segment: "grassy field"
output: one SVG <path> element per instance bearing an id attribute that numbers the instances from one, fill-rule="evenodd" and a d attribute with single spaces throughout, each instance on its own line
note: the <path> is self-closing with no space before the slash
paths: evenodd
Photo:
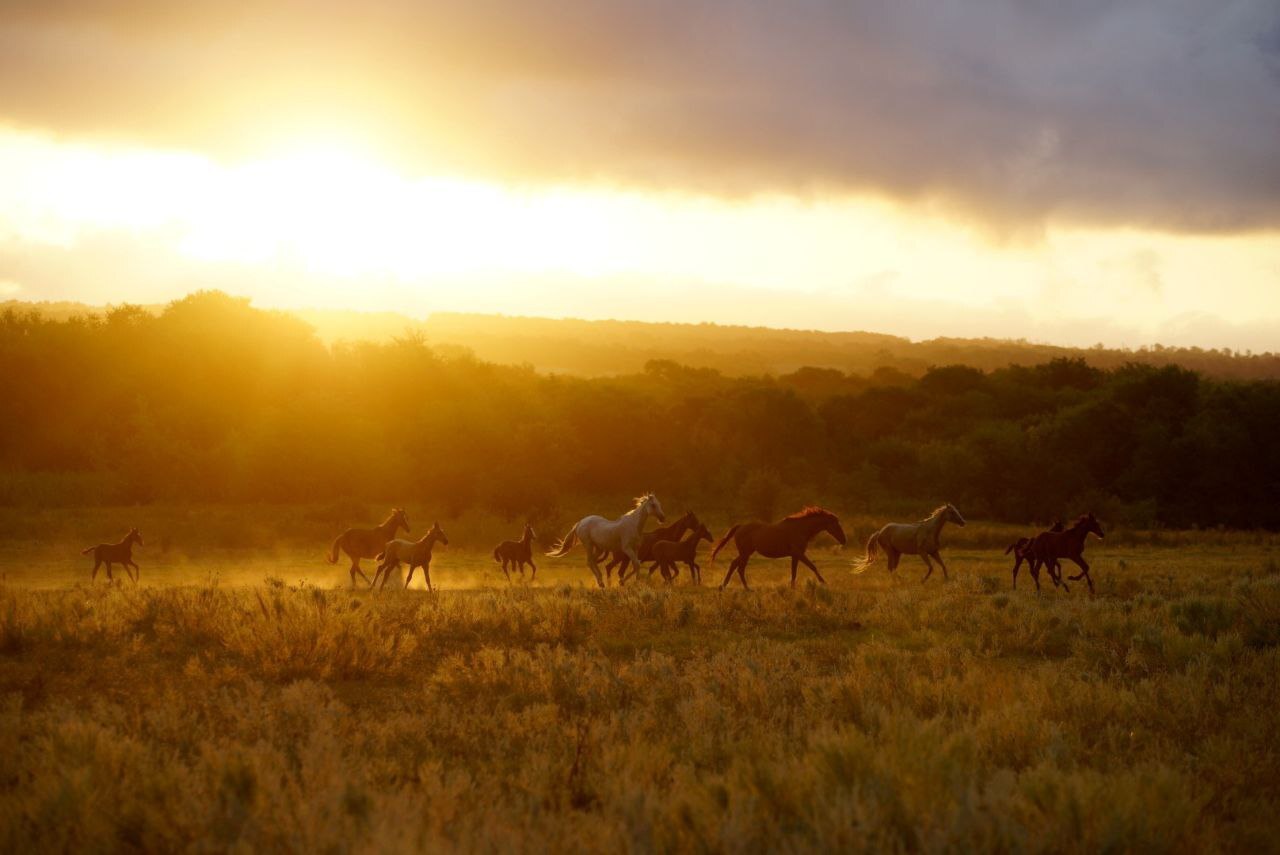
<path id="1" fill-rule="evenodd" d="M 649 586 L 593 591 L 581 558 L 540 561 L 539 585 L 508 586 L 479 544 L 458 533 L 434 569 L 441 591 L 347 591 L 345 574 L 303 544 L 180 547 L 157 533 L 138 554 L 143 584 L 88 585 L 88 562 L 51 515 L 44 521 L 0 515 L 0 850 L 147 849 L 356 851 L 562 849 L 573 851 L 823 849 L 1082 851 L 1276 851 L 1280 794 L 1280 547 L 1272 535 L 1208 533 L 1124 534 L 1089 546 L 1099 593 L 1009 590 L 1008 562 L 997 547 L 1009 531 L 971 526 L 946 551 L 953 578 L 921 584 L 914 562 L 892 579 L 881 564 L 858 576 L 846 570 L 855 550 L 813 551 L 831 586 L 788 589 L 782 562 L 753 563 L 751 592 L 707 588 Z"/>

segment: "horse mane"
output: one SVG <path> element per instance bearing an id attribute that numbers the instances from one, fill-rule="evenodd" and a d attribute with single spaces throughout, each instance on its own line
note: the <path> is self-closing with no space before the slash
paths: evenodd
<path id="1" fill-rule="evenodd" d="M 784 520 L 799 520 L 817 516 L 835 517 L 835 514 L 819 506 L 807 506 L 799 511 L 788 515 Z"/>
<path id="2" fill-rule="evenodd" d="M 927 522 L 933 520 L 947 511 L 951 504 L 947 503 L 936 508 L 926 517 L 921 522 Z"/>
<path id="3" fill-rule="evenodd" d="M 633 510 L 638 508 L 648 500 L 654 497 L 654 493 L 650 492 L 637 497 L 633 501 Z"/>

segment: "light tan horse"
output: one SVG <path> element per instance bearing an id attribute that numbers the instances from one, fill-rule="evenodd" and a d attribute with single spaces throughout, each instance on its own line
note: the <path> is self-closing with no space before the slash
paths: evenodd
<path id="1" fill-rule="evenodd" d="M 874 562 L 877 554 L 877 547 L 887 555 L 889 571 L 895 572 L 902 554 L 920 555 L 926 564 L 927 570 L 922 581 L 926 581 L 933 571 L 932 556 L 942 567 L 945 578 L 949 578 L 946 566 L 939 553 L 941 531 L 948 521 L 961 527 L 965 526 L 965 521 L 957 509 L 949 503 L 934 510 L 929 517 L 920 522 L 909 524 L 891 523 L 886 525 L 872 535 L 867 541 L 865 557 L 854 564 L 855 572 L 861 573 Z"/>
<path id="2" fill-rule="evenodd" d="M 140 567 L 131 559 L 132 544 L 144 545 L 143 540 L 136 526 L 130 530 L 120 542 L 110 544 L 104 543 L 89 547 L 81 551 L 82 555 L 93 554 L 95 562 L 91 576 L 91 582 L 96 580 L 96 574 L 100 566 L 105 562 L 108 581 L 113 581 L 113 563 L 123 563 L 127 575 L 136 583 L 140 577 Z"/>
<path id="3" fill-rule="evenodd" d="M 387 518 L 379 526 L 372 528 L 349 528 L 334 540 L 328 559 L 330 564 L 337 563 L 340 549 L 351 558 L 350 574 L 352 587 L 355 587 L 355 577 L 357 573 L 368 582 L 370 581 L 358 565 L 361 558 L 373 559 L 381 553 L 389 540 L 393 539 L 398 530 L 402 527 L 407 534 L 410 530 L 404 508 L 393 508 Z"/>
<path id="4" fill-rule="evenodd" d="M 416 542 L 396 538 L 386 543 L 382 551 L 376 557 L 380 563 L 370 584 L 371 590 L 381 574 L 382 582 L 379 591 L 384 588 L 392 570 L 399 568 L 401 562 L 409 563 L 409 570 L 404 586 L 407 590 L 416 567 L 422 567 L 428 590 L 433 590 L 429 570 L 433 547 L 438 542 L 448 545 L 447 537 L 435 521 L 430 531 Z"/>

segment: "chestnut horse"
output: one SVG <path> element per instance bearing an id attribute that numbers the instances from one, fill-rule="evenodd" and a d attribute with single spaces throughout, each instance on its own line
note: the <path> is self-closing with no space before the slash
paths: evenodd
<path id="1" fill-rule="evenodd" d="M 434 544 L 438 542 L 448 545 L 449 541 L 439 526 L 435 521 L 430 531 L 416 542 L 399 539 L 394 539 L 386 543 L 382 551 L 375 557 L 380 563 L 370 584 L 371 590 L 381 574 L 382 583 L 378 590 L 384 588 L 392 570 L 397 569 L 402 561 L 409 564 L 409 571 L 404 586 L 407 590 L 416 567 L 422 567 L 428 590 L 432 590 L 429 568 Z"/>
<path id="2" fill-rule="evenodd" d="M 709 544 L 715 539 L 705 525 L 699 522 L 684 539 L 678 541 L 664 540 L 653 544 L 650 557 L 656 562 L 650 569 L 650 576 L 654 568 L 659 568 L 664 579 L 669 583 L 678 576 L 678 563 L 683 562 L 688 566 L 692 583 L 701 585 L 700 566 L 697 562 L 697 553 L 700 542 L 705 539 Z"/>
<path id="3" fill-rule="evenodd" d="M 334 540 L 328 559 L 331 564 L 337 563 L 340 548 L 351 558 L 350 574 L 352 587 L 355 587 L 355 577 L 357 573 L 369 583 L 368 578 L 358 565 L 361 558 L 376 558 L 383 550 L 388 541 L 392 539 L 401 527 L 407 534 L 410 530 L 404 508 L 393 508 L 387 518 L 375 528 L 349 528 Z"/>
<path id="4" fill-rule="evenodd" d="M 493 551 L 493 558 L 500 563 L 508 582 L 510 579 L 509 564 L 513 569 L 518 569 L 523 578 L 524 572 L 524 564 L 528 563 L 532 569 L 531 580 L 536 578 L 537 568 L 532 559 L 532 542 L 536 535 L 531 526 L 526 522 L 522 536 L 519 541 L 502 541 Z"/>
<path id="5" fill-rule="evenodd" d="M 1061 532 L 1043 532 L 1035 536 L 1029 548 L 1032 578 L 1036 577 L 1041 566 L 1047 566 L 1051 575 L 1058 559 L 1064 559 L 1074 562 L 1080 569 L 1080 573 L 1069 578 L 1074 581 L 1084 578 L 1089 586 L 1090 594 L 1094 593 L 1094 586 L 1089 573 L 1089 565 L 1083 557 L 1083 548 L 1088 534 L 1092 533 L 1102 540 L 1105 536 L 1095 515 L 1091 512 L 1078 518 L 1069 530 Z M 1069 590 L 1060 575 L 1054 579 Z"/>
<path id="6" fill-rule="evenodd" d="M 113 563 L 122 563 L 128 576 L 136 583 L 140 577 L 140 567 L 131 559 L 132 544 L 145 545 L 137 527 L 131 529 L 119 543 L 104 543 L 89 547 L 81 551 L 81 555 L 93 554 L 95 562 L 91 576 L 91 582 L 96 579 L 96 574 L 100 566 L 105 562 L 107 579 L 113 582 Z M 134 572 L 130 572 L 130 567 L 134 568 Z"/>
<path id="7" fill-rule="evenodd" d="M 1024 561 L 1030 566 L 1032 562 L 1030 552 L 1030 547 L 1035 535 L 1028 537 L 1020 537 L 1005 550 L 1006 555 L 1012 552 L 1015 558 L 1015 563 L 1012 570 L 1013 589 L 1016 590 L 1016 582 L 1019 570 Z M 1051 577 L 1057 586 L 1059 576 L 1057 562 L 1053 560 L 1048 567 Z M 1061 532 L 1064 528 L 1062 521 L 1057 519 L 1047 532 Z M 1037 573 L 1033 578 L 1039 593 L 1040 587 Z"/>
<path id="8" fill-rule="evenodd" d="M 942 566 L 944 578 L 948 578 L 946 566 L 939 554 L 941 531 L 947 522 L 952 522 L 961 527 L 965 527 L 965 521 L 956 508 L 949 503 L 934 510 L 929 517 L 918 523 L 911 524 L 889 523 L 871 535 L 867 542 L 865 557 L 854 565 L 855 572 L 861 573 L 875 561 L 877 546 L 886 553 L 889 572 L 895 572 L 902 554 L 919 554 L 928 568 L 922 580 L 926 581 L 934 570 L 929 558 L 934 558 Z"/>
<path id="9" fill-rule="evenodd" d="M 669 525 L 663 526 L 646 533 L 642 536 L 636 551 L 641 562 L 653 560 L 652 549 L 656 543 L 666 541 L 679 541 L 687 531 L 698 526 L 699 521 L 693 512 L 686 510 L 682 516 Z M 619 585 L 625 581 L 630 560 L 625 554 L 615 551 L 605 568 L 607 579 L 613 568 L 620 565 L 619 576 Z M 639 566 L 633 568 L 632 579 L 639 573 Z"/>
<path id="10" fill-rule="evenodd" d="M 722 590 L 727 586 L 736 570 L 744 589 L 748 588 L 745 578 L 745 568 L 751 555 L 756 552 L 767 558 L 791 557 L 791 588 L 795 587 L 798 563 L 803 563 L 811 570 L 822 584 L 827 584 L 818 569 L 805 554 L 809 540 L 825 530 L 841 545 L 846 544 L 846 536 L 835 514 L 818 507 L 809 507 L 792 514 L 780 521 L 772 524 L 755 521 L 733 526 L 715 546 L 711 556 L 711 561 L 732 538 L 739 552 L 731 563 L 721 586 Z"/>

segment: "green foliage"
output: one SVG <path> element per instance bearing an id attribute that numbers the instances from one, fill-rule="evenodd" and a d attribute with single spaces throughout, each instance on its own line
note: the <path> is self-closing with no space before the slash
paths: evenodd
<path id="1" fill-rule="evenodd" d="M 490 364 L 428 344 L 421 336 L 325 347 L 302 321 L 216 292 L 201 292 L 152 313 L 125 306 L 105 315 L 56 321 L 9 312 L 0 317 L 0 505 L 29 506 L 207 501 L 297 502 L 338 495 L 361 501 L 427 502 L 454 518 L 478 509 L 512 520 L 602 496 L 616 500 L 648 488 L 691 505 L 773 515 L 810 502 L 915 514 L 947 499 L 971 516 L 1025 522 L 1095 510 L 1111 522 L 1174 526 L 1280 527 L 1279 384 L 1210 380 L 1184 368 L 1131 364 L 1104 371 L 1076 358 L 985 372 L 966 365 L 941 365 L 912 376 L 886 367 L 865 375 L 809 367 L 778 376 L 734 377 L 655 359 L 640 374 L 594 379 L 539 374 L 528 368 Z"/>

